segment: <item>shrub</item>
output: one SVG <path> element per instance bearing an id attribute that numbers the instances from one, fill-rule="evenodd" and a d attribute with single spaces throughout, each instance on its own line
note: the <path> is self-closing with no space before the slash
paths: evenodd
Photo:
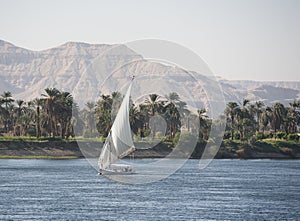
<path id="1" fill-rule="evenodd" d="M 239 138 L 240 140 L 240 134 L 239 133 L 235 133 L 234 135 L 234 139 L 238 140 Z"/>
<path id="2" fill-rule="evenodd" d="M 173 143 L 178 143 L 178 142 L 180 138 L 180 134 L 181 133 L 177 132 L 174 137 L 173 139 Z"/>
<path id="3" fill-rule="evenodd" d="M 100 140 L 102 143 L 105 143 L 106 139 L 103 135 L 102 137 L 101 135 Z"/>
<path id="4" fill-rule="evenodd" d="M 92 138 L 99 137 L 99 133 L 97 131 L 91 132 L 89 131 L 91 130 L 85 130 L 83 134 L 83 137 L 86 138 Z"/>
<path id="5" fill-rule="evenodd" d="M 265 139 L 265 135 L 261 132 L 259 132 L 255 135 L 256 139 L 256 140 L 260 140 Z"/>
<path id="6" fill-rule="evenodd" d="M 36 136 L 35 128 L 31 127 L 30 127 L 27 132 L 27 136 Z"/>
<path id="7" fill-rule="evenodd" d="M 287 137 L 288 140 L 297 141 L 299 140 L 299 138 L 298 134 L 288 134 Z"/>
<path id="8" fill-rule="evenodd" d="M 173 140 L 173 143 L 178 143 L 179 141 L 182 142 L 187 142 L 185 143 L 196 141 L 197 139 L 196 135 L 195 137 L 191 132 L 183 132 L 179 133 L 180 132 L 176 133 L 176 134 Z"/>
<path id="9" fill-rule="evenodd" d="M 226 139 L 230 139 L 231 137 L 231 132 L 229 131 L 225 131 L 223 138 Z"/>
<path id="10" fill-rule="evenodd" d="M 274 134 L 271 132 L 267 133 L 264 134 L 264 139 L 270 139 L 274 138 Z"/>
<path id="11" fill-rule="evenodd" d="M 281 139 L 285 139 L 286 137 L 286 133 L 284 132 L 278 132 L 275 134 L 275 138 Z"/>
<path id="12" fill-rule="evenodd" d="M 163 136 L 161 131 L 157 131 L 159 132 L 156 132 L 155 137 L 159 138 L 163 138 L 161 137 Z"/>
<path id="13" fill-rule="evenodd" d="M 248 141 L 249 145 L 253 146 L 257 141 L 256 137 L 254 136 L 250 137 L 250 139 Z"/>
<path id="14" fill-rule="evenodd" d="M 170 135 L 168 135 L 162 138 L 162 142 L 172 142 L 172 139 Z"/>
<path id="15" fill-rule="evenodd" d="M 150 135 L 151 131 L 151 129 L 149 128 L 148 128 L 144 129 L 143 133 L 144 131 L 143 137 L 148 137 Z"/>

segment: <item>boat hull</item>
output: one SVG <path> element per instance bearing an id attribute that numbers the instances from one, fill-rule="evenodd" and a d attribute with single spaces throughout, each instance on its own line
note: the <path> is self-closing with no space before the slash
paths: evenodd
<path id="1" fill-rule="evenodd" d="M 128 175 L 137 174 L 133 171 L 129 171 L 131 172 L 127 171 L 129 172 L 124 171 L 108 170 L 103 170 L 99 171 L 98 175 L 102 176 L 109 175 Z"/>
<path id="2" fill-rule="evenodd" d="M 136 173 L 132 168 L 130 165 L 122 164 L 112 164 L 111 163 L 110 168 L 104 169 L 100 169 L 99 171 L 99 175 L 127 175 L 136 174 Z"/>

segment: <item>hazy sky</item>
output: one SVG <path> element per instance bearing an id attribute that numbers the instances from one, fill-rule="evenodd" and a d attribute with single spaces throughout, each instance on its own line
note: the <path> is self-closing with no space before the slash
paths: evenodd
<path id="1" fill-rule="evenodd" d="M 140 39 L 151 38 L 173 41 L 187 47 L 197 53 L 210 67 L 216 75 L 228 79 L 277 80 L 300 81 L 300 0 L 218 0 L 200 1 L 194 0 L 175 1 L 151 0 L 147 1 L 135 0 L 109 0 L 105 1 L 95 0 L 73 0 L 67 1 L 51 0 L 47 1 L 29 0 L 0 0 L 0 39 L 8 41 L 18 46 L 34 50 L 41 50 L 60 45 L 68 41 L 78 41 L 90 43 L 121 43 Z"/>

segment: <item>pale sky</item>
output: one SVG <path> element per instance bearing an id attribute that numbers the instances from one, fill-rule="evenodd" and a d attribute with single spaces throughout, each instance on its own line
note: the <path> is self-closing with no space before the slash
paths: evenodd
<path id="1" fill-rule="evenodd" d="M 69 41 L 77 41 L 89 43 L 105 43 L 110 44 L 123 43 L 140 39 L 159 39 L 172 41 L 182 45 L 194 51 L 205 61 L 216 75 L 227 79 L 289 81 L 300 81 L 300 1 L 296 0 L 210 0 L 204 1 L 198 0 L 184 0 L 180 1 L 162 0 L 109 0 L 105 1 L 95 0 L 72 0 L 68 1 L 56 0 L 41 1 L 35 0 L 0 0 L 0 39 L 10 42 L 18 46 L 33 50 L 41 50 L 57 46 Z"/>

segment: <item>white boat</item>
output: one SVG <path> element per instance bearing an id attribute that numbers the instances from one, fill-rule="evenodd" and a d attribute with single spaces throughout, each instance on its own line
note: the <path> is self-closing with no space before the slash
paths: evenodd
<path id="1" fill-rule="evenodd" d="M 134 174 L 135 172 L 131 166 L 126 164 L 113 164 L 118 160 L 130 154 L 135 151 L 134 143 L 133 143 L 130 124 L 129 121 L 129 107 L 130 95 L 132 84 L 132 80 L 125 95 L 114 122 L 104 144 L 98 160 L 99 175 L 111 175 L 115 174 L 117 175 Z"/>

